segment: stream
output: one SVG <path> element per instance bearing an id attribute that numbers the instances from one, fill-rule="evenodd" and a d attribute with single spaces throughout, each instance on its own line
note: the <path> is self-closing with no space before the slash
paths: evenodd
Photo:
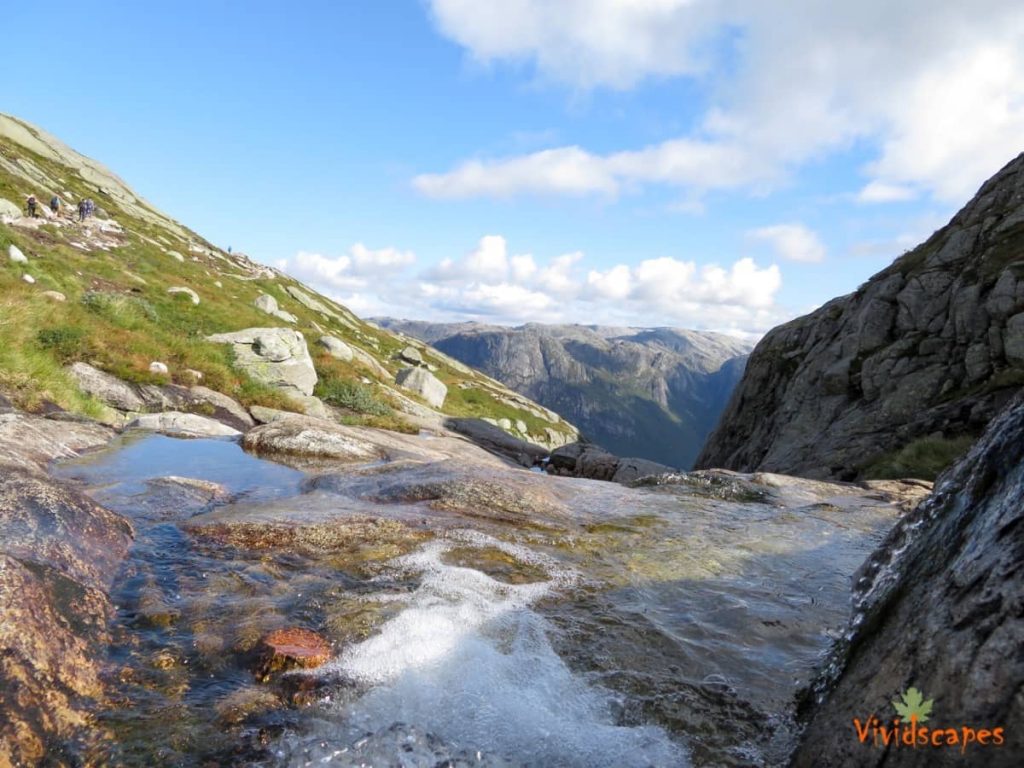
<path id="1" fill-rule="evenodd" d="M 111 699 L 97 717 L 111 736 L 88 761 L 115 765 L 390 766 L 767 766 L 784 764 L 794 743 L 793 703 L 849 617 L 851 577 L 899 516 L 896 507 L 857 488 L 768 476 L 679 475 L 637 488 L 454 461 L 399 460 L 362 465 L 279 463 L 247 454 L 234 441 L 146 436 L 121 437 L 106 449 L 57 465 L 55 475 L 80 485 L 100 503 L 132 520 L 136 540 L 111 592 L 118 611 L 106 671 Z M 270 631 L 292 627 L 314 630 L 331 644 L 330 660 L 315 669 L 279 672 L 260 667 L 260 641 Z"/>

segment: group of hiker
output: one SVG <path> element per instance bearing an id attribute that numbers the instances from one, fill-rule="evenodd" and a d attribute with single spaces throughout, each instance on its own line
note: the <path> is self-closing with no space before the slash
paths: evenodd
<path id="1" fill-rule="evenodd" d="M 93 215 L 95 211 L 95 205 L 91 198 L 86 198 L 79 201 L 77 206 L 78 216 L 78 221 L 83 222 L 87 218 Z M 34 194 L 29 194 L 26 201 L 26 206 L 29 217 L 34 218 L 38 218 L 38 201 Z M 59 215 L 62 206 L 62 202 L 58 196 L 55 195 L 50 198 L 49 208 L 54 215 Z"/>

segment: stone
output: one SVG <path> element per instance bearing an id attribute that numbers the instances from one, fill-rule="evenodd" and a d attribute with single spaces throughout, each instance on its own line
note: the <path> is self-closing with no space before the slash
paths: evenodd
<path id="1" fill-rule="evenodd" d="M 67 369 L 83 392 L 119 410 L 126 411 L 138 411 L 145 410 L 146 406 L 137 389 L 123 381 L 84 362 L 76 362 Z"/>
<path id="2" fill-rule="evenodd" d="M 10 261 L 16 263 L 27 263 L 28 259 L 18 247 L 12 243 L 8 247 L 8 252 Z"/>
<path id="3" fill-rule="evenodd" d="M 293 418 L 299 416 L 297 413 L 258 405 L 254 405 L 249 407 L 249 412 L 254 420 L 260 424 L 268 424 L 288 418 Z"/>
<path id="4" fill-rule="evenodd" d="M 143 430 L 151 430 L 178 437 L 207 437 L 236 436 L 241 435 L 240 431 L 211 418 L 195 414 L 171 411 L 167 411 L 159 413 L 143 414 L 130 421 L 126 426 L 126 430 L 138 429 Z"/>
<path id="5" fill-rule="evenodd" d="M 351 428 L 306 416 L 295 416 L 278 419 L 248 431 L 242 441 L 243 448 L 257 454 L 286 454 L 351 462 L 369 462 L 385 458 L 385 453 L 381 448 L 366 439 L 363 434 Z"/>
<path id="6" fill-rule="evenodd" d="M 643 478 L 677 472 L 678 470 L 659 463 L 640 458 L 621 458 L 615 472 L 611 478 L 613 482 L 627 484 Z"/>
<path id="7" fill-rule="evenodd" d="M 515 430 L 524 435 L 528 434 L 528 428 L 526 422 L 520 419 L 517 419 L 514 424 Z"/>
<path id="8" fill-rule="evenodd" d="M 0 198 L 0 221 L 8 223 L 22 217 L 22 209 L 16 204 L 4 198 Z"/>
<path id="9" fill-rule="evenodd" d="M 1007 361 L 1024 367 L 1024 311 L 1008 318 L 1002 344 Z"/>
<path id="10" fill-rule="evenodd" d="M 297 322 L 297 317 L 290 313 L 284 311 L 279 308 L 277 301 L 273 296 L 266 294 L 261 294 L 254 302 L 254 306 L 264 312 L 277 318 L 289 323 L 293 323 Z"/>
<path id="11" fill-rule="evenodd" d="M 202 381 L 204 377 L 203 372 L 195 369 L 185 369 L 183 372 L 184 375 L 196 382 Z"/>
<path id="12" fill-rule="evenodd" d="M 333 336 L 325 335 L 319 338 L 316 343 L 330 354 L 334 358 L 347 362 L 353 360 L 354 355 L 351 347 L 341 340 Z"/>
<path id="13" fill-rule="evenodd" d="M 23 274 L 22 279 L 25 282 L 29 284 L 33 284 L 36 282 L 34 277 L 32 275 L 25 273 L 27 274 Z"/>
<path id="14" fill-rule="evenodd" d="M 59 302 L 66 302 L 66 296 L 61 292 L 52 290 L 43 291 L 41 295 L 48 299 L 52 301 Z"/>
<path id="15" fill-rule="evenodd" d="M 167 252 L 169 256 L 173 257 L 176 260 L 183 263 L 185 261 L 185 257 L 180 253 L 173 250 Z"/>
<path id="16" fill-rule="evenodd" d="M 506 418 L 501 418 L 497 420 L 497 426 L 502 429 L 509 432 L 512 428 L 512 423 L 510 419 Z"/>
<path id="17" fill-rule="evenodd" d="M 547 455 L 547 449 L 514 437 L 498 427 L 481 419 L 467 418 L 450 418 L 444 421 L 445 428 L 464 436 L 477 445 L 491 453 L 507 458 L 525 467 L 531 467 L 540 463 Z"/>
<path id="18" fill-rule="evenodd" d="M 371 369 L 376 376 L 385 380 L 390 380 L 392 375 L 376 358 L 358 347 L 350 345 L 353 355 L 353 359 L 358 362 Z"/>
<path id="19" fill-rule="evenodd" d="M 399 371 L 396 377 L 396 383 L 403 388 L 421 396 L 431 406 L 437 408 L 442 407 L 447 395 L 447 386 L 427 370 L 418 368 L 406 368 Z"/>
<path id="20" fill-rule="evenodd" d="M 189 388 L 189 393 L 195 400 L 211 405 L 215 409 L 211 416 L 242 431 L 256 424 L 248 411 L 239 402 L 224 394 L 200 385 L 196 385 Z"/>
<path id="21" fill-rule="evenodd" d="M 939 489 L 897 524 L 855 577 L 853 617 L 817 681 L 809 689 L 802 704 L 806 728 L 790 764 L 798 768 L 828 765 L 956 765 L 1017 766 L 1024 751 L 1024 733 L 1014 725 L 1024 722 L 1024 701 L 1019 694 L 1024 684 L 1024 623 L 1021 619 L 1024 579 L 1020 556 L 1024 549 L 1024 400 L 1018 396 L 993 420 L 974 448 L 944 475 Z M 966 745 L 975 756 L 964 758 L 959 748 L 912 750 L 893 762 L 893 751 L 860 743 L 851 729 L 851 717 L 865 718 L 874 712 L 883 723 L 896 714 L 890 702 L 912 686 L 934 701 L 928 728 L 1005 728 L 1005 743 L 995 749 L 977 744 Z"/>
<path id="22" fill-rule="evenodd" d="M 403 361 L 412 365 L 417 366 L 423 365 L 424 361 L 422 355 L 419 350 L 411 346 L 407 346 L 399 352 L 397 357 Z"/>
<path id="23" fill-rule="evenodd" d="M 236 363 L 240 368 L 255 379 L 285 392 L 307 396 L 311 395 L 318 378 L 304 338 L 301 333 L 290 329 L 278 328 L 250 328 L 241 331 L 218 334 L 206 338 L 210 342 L 232 344 Z"/>
<path id="24" fill-rule="evenodd" d="M 178 286 L 176 287 L 167 288 L 167 293 L 174 295 L 179 294 L 186 295 L 191 301 L 193 305 L 200 305 L 200 298 L 196 292 L 193 289 L 185 287 Z"/>
<path id="25" fill-rule="evenodd" d="M 161 375 L 169 375 L 169 370 L 166 364 L 158 361 L 154 361 L 150 363 L 149 368 L 150 373 Z"/>
<path id="26" fill-rule="evenodd" d="M 311 630 L 297 627 L 290 627 L 272 631 L 262 639 L 260 652 L 262 657 L 255 675 L 259 681 L 267 681 L 274 673 L 296 669 L 313 669 L 326 663 L 331 658 L 331 647 L 329 642 L 319 634 Z"/>

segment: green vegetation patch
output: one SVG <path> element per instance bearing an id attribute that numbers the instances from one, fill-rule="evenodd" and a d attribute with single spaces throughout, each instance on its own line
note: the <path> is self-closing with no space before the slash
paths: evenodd
<path id="1" fill-rule="evenodd" d="M 895 479 L 912 478 L 932 481 L 970 448 L 976 438 L 972 436 L 960 436 L 953 438 L 930 436 L 914 440 L 898 450 L 881 455 L 864 468 L 862 475 L 865 479 Z"/>

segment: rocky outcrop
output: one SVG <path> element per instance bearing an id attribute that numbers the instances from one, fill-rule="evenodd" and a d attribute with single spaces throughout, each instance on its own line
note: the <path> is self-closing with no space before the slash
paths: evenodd
<path id="1" fill-rule="evenodd" d="M 232 344 L 236 365 L 257 380 L 286 392 L 307 396 L 311 395 L 318 378 L 304 338 L 300 332 L 281 328 L 250 328 L 236 332 L 216 334 L 206 338 L 210 342 Z"/>
<path id="2" fill-rule="evenodd" d="M 849 295 L 833 300 L 815 312 L 772 330 L 751 354 L 743 379 L 696 464 L 700 467 L 724 467 L 743 471 L 764 470 L 843 479 L 855 478 L 878 457 L 926 436 L 947 437 L 979 433 L 1024 382 L 1024 158 L 1022 154 L 989 180 L 949 224 Z"/>
<path id="3" fill-rule="evenodd" d="M 439 324 L 377 319 L 383 326 L 426 341 L 442 352 L 480 370 L 519 393 L 566 417 L 588 438 L 616 454 L 636 456 L 685 468 L 692 464 L 742 372 L 744 356 L 750 347 L 746 342 L 719 334 L 670 329 L 648 329 L 530 324 L 516 328 L 465 323 Z"/>
<path id="4" fill-rule="evenodd" d="M 465 418 L 449 418 L 443 423 L 446 428 L 465 436 L 472 442 L 485 450 L 508 459 L 525 467 L 531 467 L 540 463 L 547 455 L 547 449 L 529 442 L 514 437 L 495 425 L 481 419 Z"/>
<path id="5" fill-rule="evenodd" d="M 431 406 L 437 408 L 442 407 L 447 395 L 447 386 L 425 368 L 412 367 L 400 370 L 396 377 L 396 382 L 399 386 L 420 396 Z"/>
<path id="6" fill-rule="evenodd" d="M 1024 567 L 1024 398 L 1019 397 L 992 424 L 970 453 L 942 477 L 932 495 L 899 523 L 861 569 L 855 590 L 855 612 L 849 630 L 807 703 L 809 723 L 793 762 L 794 766 L 962 765 L 1017 766 L 1024 751 L 1024 697 Z M 850 719 L 875 715 L 887 726 L 896 714 L 890 703 L 911 686 L 935 702 L 925 725 L 930 729 L 955 728 L 961 740 L 956 746 L 916 749 L 860 743 Z M 1003 745 L 962 744 L 962 725 L 978 729 L 1004 728 Z"/>
<path id="7" fill-rule="evenodd" d="M 83 392 L 115 408 L 125 411 L 142 411 L 147 409 L 146 404 L 136 388 L 112 375 L 102 371 L 86 363 L 76 362 L 69 367 L 68 371 Z"/>

